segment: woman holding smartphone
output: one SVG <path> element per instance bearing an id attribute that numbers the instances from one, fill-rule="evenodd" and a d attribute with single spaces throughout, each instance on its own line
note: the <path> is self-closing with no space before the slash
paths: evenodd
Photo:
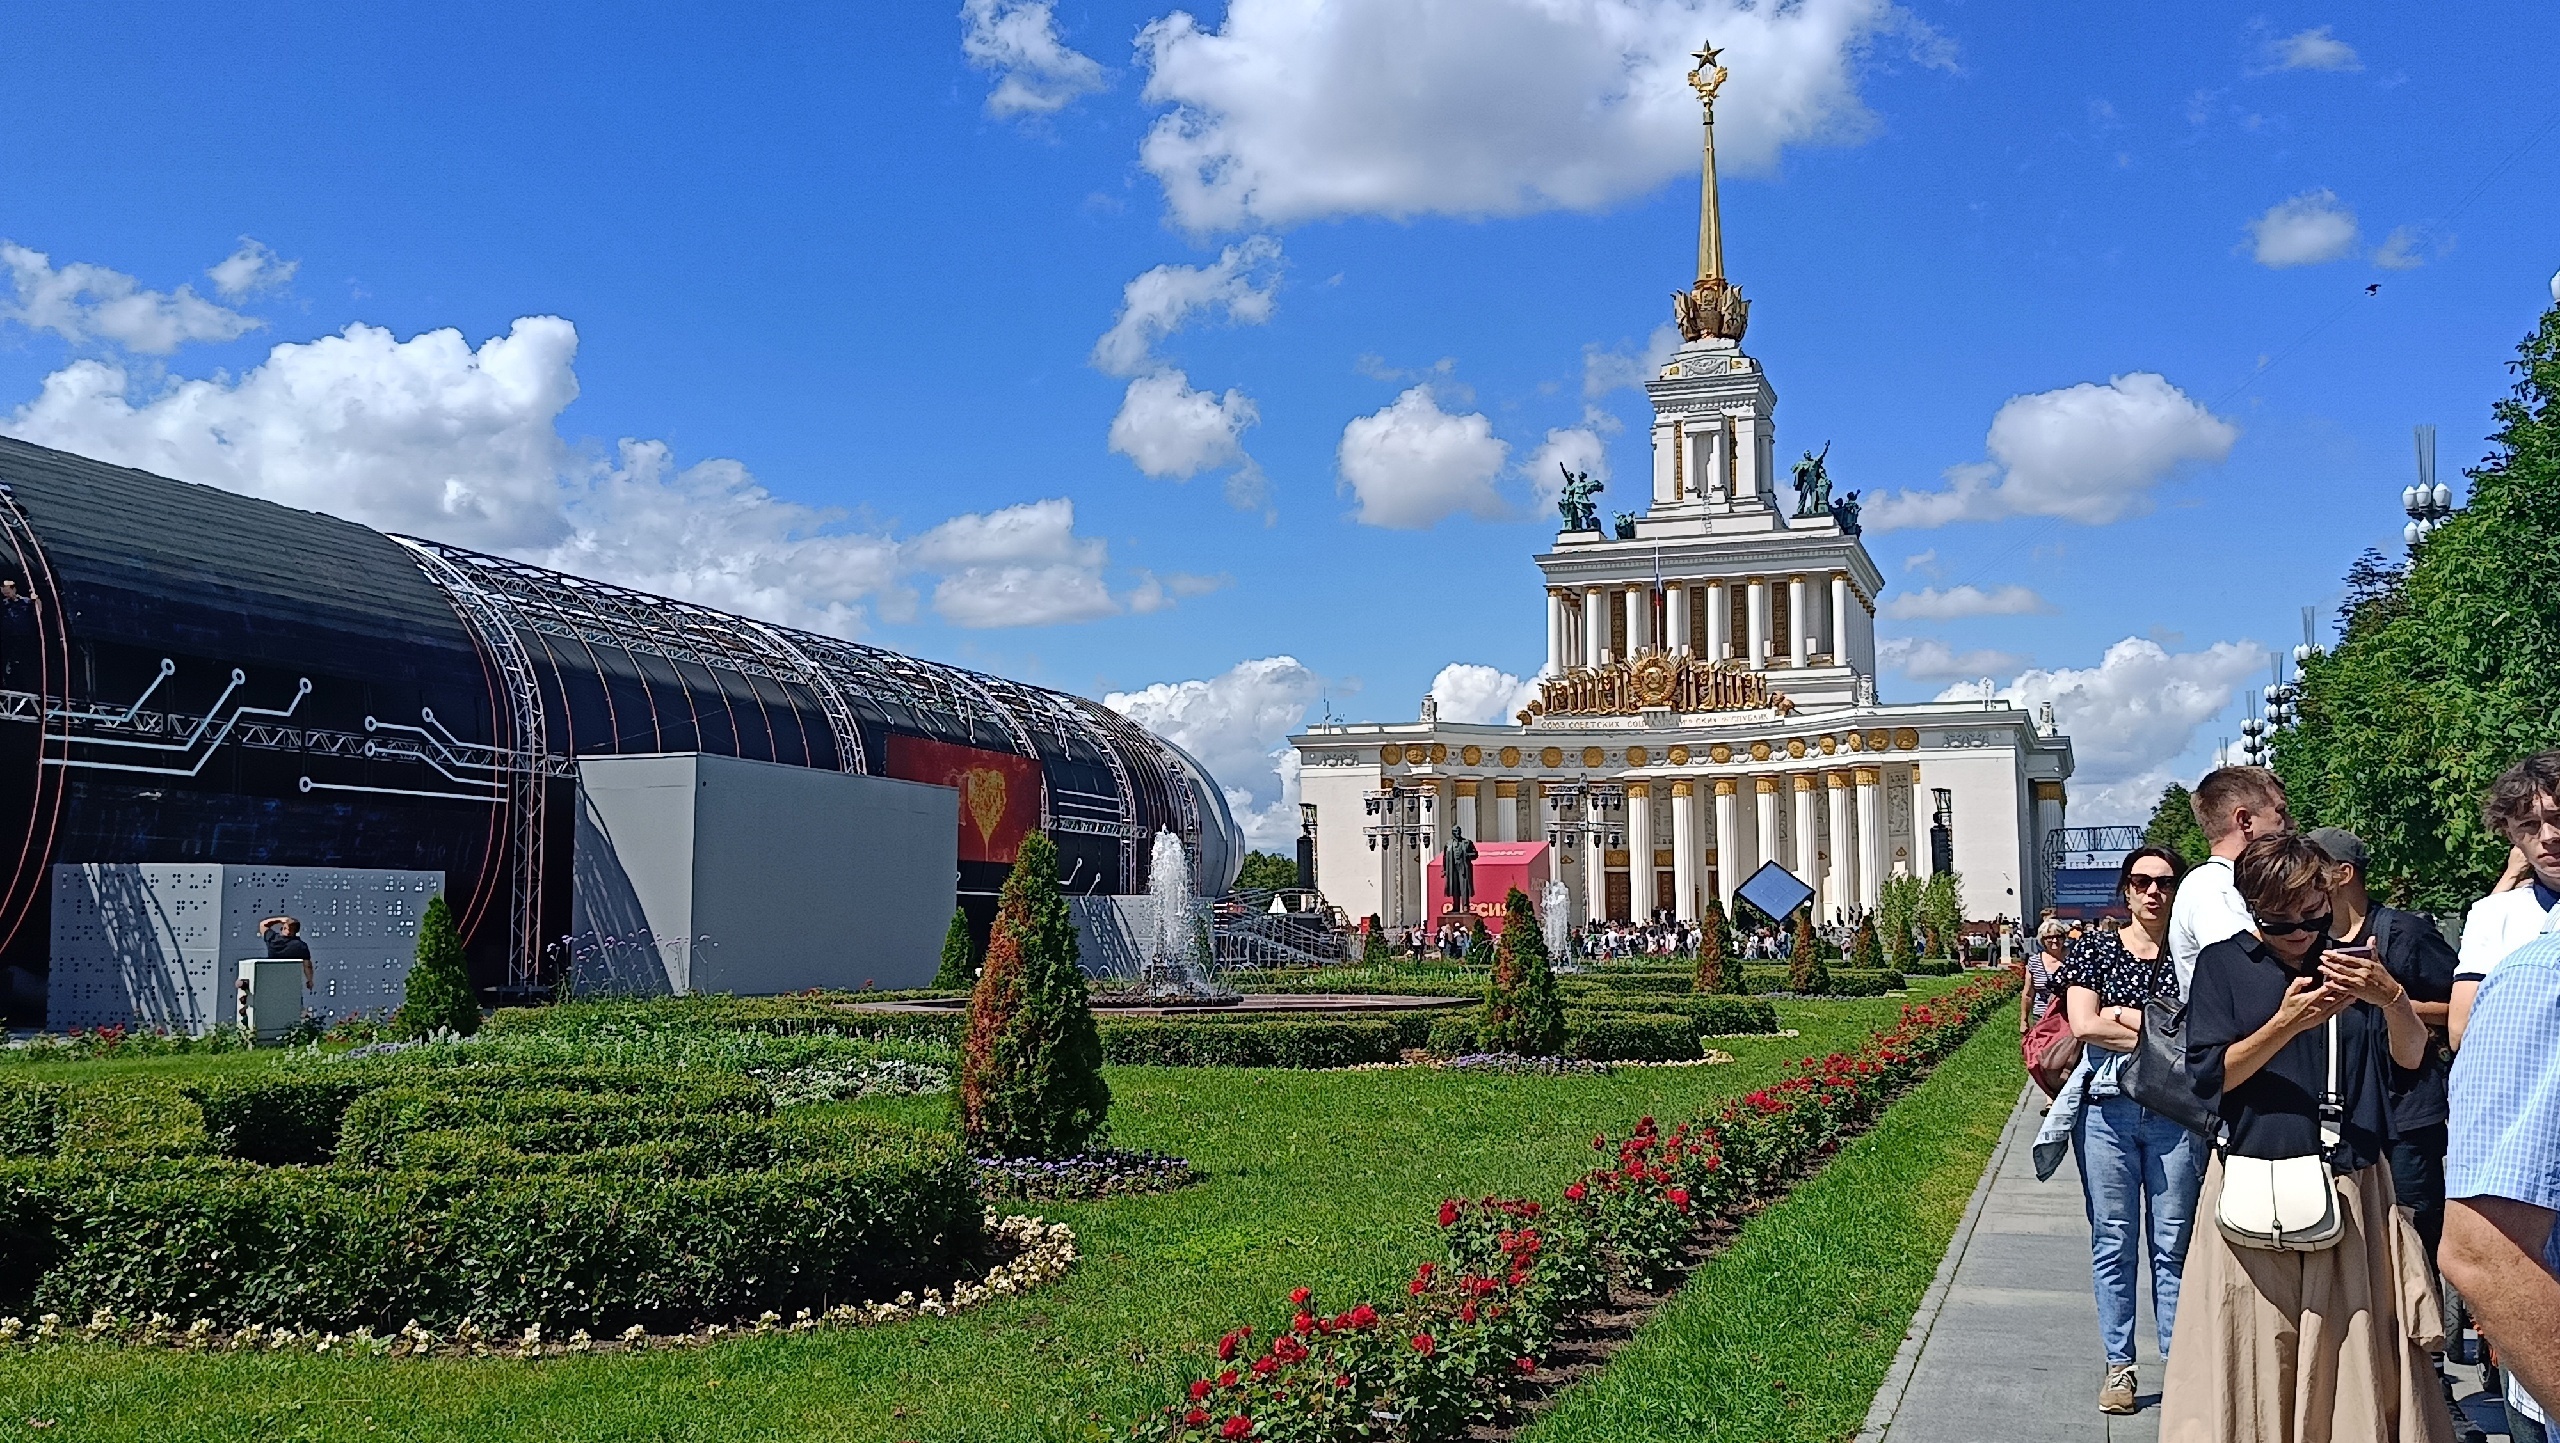
<path id="1" fill-rule="evenodd" d="M 2222 1130 L 2197 1203 L 2200 1219 L 2218 1215 L 2225 1156 L 2288 1160 L 2323 1154 L 2343 1225 L 2336 1242 L 2319 1251 L 2284 1251 L 2235 1241 L 2218 1226 L 2204 1226 L 2189 1250 L 2181 1313 L 2164 1381 L 2162 1443 L 2203 1443 L 2231 1439 L 2329 1439 L 2344 1443 L 2448 1443 L 2453 1424 L 2427 1355 L 2443 1343 L 2439 1310 L 2421 1242 L 2394 1203 L 2388 1153 L 2393 1076 L 2414 1073 L 2428 1039 L 2406 993 L 2370 949 L 2332 948 L 2329 856 L 2297 833 L 2253 840 L 2235 862 L 2235 882 L 2257 929 L 2207 947 L 2199 956 L 2186 1017 L 2187 1069 L 2200 1095 L 2216 1098 Z M 2324 1149 L 2321 1100 L 2328 1090 L 2334 1048 L 2336 1146 Z"/>

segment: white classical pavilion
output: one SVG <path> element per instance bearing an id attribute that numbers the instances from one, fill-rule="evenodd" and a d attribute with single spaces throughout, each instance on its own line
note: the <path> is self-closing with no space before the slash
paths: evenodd
<path id="1" fill-rule="evenodd" d="M 1750 306 L 1723 274 L 1711 107 L 1724 73 L 1708 50 L 1691 78 L 1706 106 L 1699 278 L 1676 302 L 1684 343 L 1647 386 L 1655 413 L 1649 495 L 1617 524 L 1574 518 L 1536 562 L 1545 577 L 1546 662 L 1537 699 L 1511 724 L 1443 723 L 1428 700 L 1414 723 L 1320 724 L 1293 738 L 1320 889 L 1346 912 L 1408 927 L 1442 912 L 1424 881 L 1454 827 L 1476 841 L 1543 842 L 1580 918 L 1696 917 L 1710 895 L 1730 913 L 1735 889 L 1765 862 L 1778 861 L 1815 889 L 1821 916 L 1844 918 L 1874 905 L 1883 879 L 1951 866 L 1961 874 L 1968 919 L 2032 917 L 2046 902 L 2045 838 L 2062 827 L 2073 750 L 2051 721 L 1989 699 L 1886 705 L 1876 701 L 1875 605 L 1886 581 L 1859 539 L 1853 495 L 1835 496 L 1814 458 L 1780 465 L 1773 389 L 1761 365 L 1741 348 Z"/>

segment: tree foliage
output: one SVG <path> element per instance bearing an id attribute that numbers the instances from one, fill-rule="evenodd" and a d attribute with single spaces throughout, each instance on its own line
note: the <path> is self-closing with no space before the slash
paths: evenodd
<path id="1" fill-rule="evenodd" d="M 1393 964 L 1393 955 L 1385 935 L 1385 927 L 1379 914 L 1373 912 L 1363 922 L 1362 960 L 1365 966 L 1383 966 Z"/>
<path id="2" fill-rule="evenodd" d="M 1903 874 L 1885 879 L 1879 886 L 1879 899 L 1873 914 L 1873 920 L 1883 943 L 1887 964 L 1897 970 L 1907 970 L 1915 960 L 1914 936 L 1919 926 L 1922 884 L 1918 878 Z"/>
<path id="3" fill-rule="evenodd" d="M 1854 933 L 1847 960 L 1850 966 L 1864 970 L 1879 970 L 1885 966 L 1885 958 L 1878 937 L 1873 913 L 1862 919 Z"/>
<path id="4" fill-rule="evenodd" d="M 2275 756 L 2297 823 L 2346 826 L 2372 849 L 2374 891 L 2394 902 L 2437 912 L 2459 908 L 2483 893 L 2497 875 L 2508 845 L 2481 822 L 2478 804 L 2497 773 L 2528 754 L 2560 744 L 2560 307 L 2553 308 L 2518 349 L 2515 386 L 2495 407 L 2491 452 L 2470 469 L 2467 505 L 2419 544 L 2398 576 L 2377 557 L 2361 558 L 2349 574 L 2350 606 L 2336 647 L 2303 665 L 2300 725 L 2278 734 Z"/>
<path id="5" fill-rule="evenodd" d="M 423 1037 L 443 1028 L 466 1036 L 477 1031 L 482 1019 L 478 1002 L 470 981 L 466 957 L 449 902 L 440 894 L 429 901 L 419 927 L 414 964 L 407 976 L 403 1000 L 394 1017 L 395 1028 L 407 1037 Z"/>
<path id="6" fill-rule="evenodd" d="M 1253 850 L 1246 855 L 1233 888 L 1235 892 L 1275 891 L 1295 888 L 1299 885 L 1297 863 L 1295 857 Z"/>
<path id="7" fill-rule="evenodd" d="M 1469 932 L 1468 941 L 1464 951 L 1464 960 L 1470 968 L 1483 968 L 1492 966 L 1494 961 L 1494 945 L 1488 929 L 1481 919 L 1471 915 L 1466 919 Z"/>
<path id="8" fill-rule="evenodd" d="M 2164 847 L 2176 853 L 2189 866 L 2200 864 L 2210 856 L 2210 845 L 2194 816 L 2191 793 L 2183 785 L 2171 783 L 2164 791 L 2143 834 L 2144 844 Z"/>
<path id="9" fill-rule="evenodd" d="M 1957 956 L 1963 921 L 1962 882 L 1960 874 L 1951 871 L 1933 874 L 1923 885 L 1920 905 L 1921 925 L 1927 937 L 1929 956 L 1951 958 Z"/>
<path id="10" fill-rule="evenodd" d="M 1505 925 L 1495 948 L 1481 1033 L 1482 1045 L 1491 1051 L 1547 1056 L 1559 1054 L 1563 1046 L 1564 1020 L 1559 991 L 1535 912 L 1526 894 L 1514 886 L 1505 898 Z"/>
<path id="11" fill-rule="evenodd" d="M 1789 952 L 1789 989 L 1801 995 L 1819 995 L 1830 991 L 1830 980 L 1827 966 L 1822 955 L 1822 945 L 1814 927 L 1811 904 L 1807 904 L 1795 913 L 1795 930 Z"/>
<path id="12" fill-rule="evenodd" d="M 1002 891 L 985 961 L 971 997 L 957 1100 L 962 1135 L 979 1155 L 1056 1158 L 1077 1153 L 1105 1123 L 1111 1094 L 1102 1074 L 1102 1049 L 1078 955 L 1074 926 L 1060 888 L 1056 845 L 1043 833 L 1028 834 Z"/>
<path id="13" fill-rule="evenodd" d="M 970 989 L 978 966 L 964 910 L 956 906 L 942 948 L 937 972 L 932 985 L 937 990 L 954 991 Z"/>

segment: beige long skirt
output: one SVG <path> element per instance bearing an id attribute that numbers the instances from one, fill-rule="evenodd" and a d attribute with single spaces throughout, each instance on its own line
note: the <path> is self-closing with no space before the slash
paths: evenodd
<path id="1" fill-rule="evenodd" d="M 2387 1164 L 2337 1179 L 2346 1231 L 2335 1247 L 2314 1253 L 2293 1253 L 2234 1246 L 2212 1222 L 2223 1183 L 2219 1156 L 2209 1162 L 2199 1197 L 2165 1377 L 2159 1436 L 2163 1443 L 2451 1443 L 2452 1422 L 2429 1358 L 2444 1342 L 2440 1311 L 2422 1245 L 2406 1214 L 2396 1207 Z"/>

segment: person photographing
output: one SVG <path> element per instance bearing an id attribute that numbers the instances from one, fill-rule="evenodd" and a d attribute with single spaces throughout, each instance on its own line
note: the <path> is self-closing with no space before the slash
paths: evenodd
<path id="1" fill-rule="evenodd" d="M 269 960 L 300 960 L 304 989 L 307 993 L 315 988 L 313 955 L 307 941 L 302 937 L 300 919 L 287 915 L 277 915 L 262 920 L 258 926 Z"/>
<path id="2" fill-rule="evenodd" d="M 2423 1245 L 2396 1206 L 2387 1154 L 2394 1135 L 2392 1096 L 2416 1074 L 2429 1038 L 2408 994 L 2373 948 L 2334 945 L 2333 859 L 2304 836 L 2280 832 L 2251 840 L 2233 861 L 2234 884 L 2254 919 L 2251 931 L 2204 946 L 2197 959 L 2186 1020 L 2186 1070 L 2199 1097 L 2213 1101 L 2220 1135 L 2198 1201 L 2198 1216 L 2215 1219 L 2191 1243 L 2166 1378 L 2160 1436 L 2164 1443 L 2321 1437 L 2343 1443 L 2446 1443 L 2453 1427 L 2428 1355 L 2442 1343 L 2442 1324 Z M 2288 1178 L 2316 1174 L 2329 1197 L 2326 1224 L 2280 1242 L 2259 1230 L 2266 1191 L 2248 1185 L 2279 1170 Z M 2229 1198 L 2232 1159 L 2254 1160 Z"/>

